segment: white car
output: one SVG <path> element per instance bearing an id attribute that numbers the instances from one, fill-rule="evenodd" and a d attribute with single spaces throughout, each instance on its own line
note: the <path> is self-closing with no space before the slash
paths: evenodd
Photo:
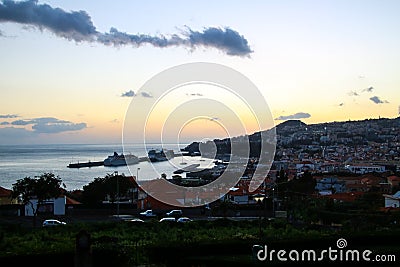
<path id="1" fill-rule="evenodd" d="M 152 211 L 154 210 L 147 210 L 145 211 L 140 213 L 140 216 L 147 217 L 154 217 L 158 216 Z"/>
<path id="2" fill-rule="evenodd" d="M 187 217 L 181 217 L 177 219 L 177 222 L 183 223 L 190 222 L 193 220 Z"/>
<path id="3" fill-rule="evenodd" d="M 168 212 L 165 214 L 169 217 L 178 217 L 182 216 L 183 213 L 182 210 L 172 210 Z"/>
<path id="4" fill-rule="evenodd" d="M 165 217 L 159 220 L 161 221 L 158 222 L 176 222 L 175 218 L 173 217 Z"/>
<path id="5" fill-rule="evenodd" d="M 66 225 L 66 222 L 60 221 L 56 219 L 49 219 L 45 220 L 42 224 L 43 227 L 56 226 L 62 225 Z"/>

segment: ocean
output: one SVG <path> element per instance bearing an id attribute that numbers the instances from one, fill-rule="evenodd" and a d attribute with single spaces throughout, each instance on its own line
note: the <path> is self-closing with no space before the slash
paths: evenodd
<path id="1" fill-rule="evenodd" d="M 169 161 L 157 162 L 153 163 L 145 161 L 134 165 L 113 167 L 99 166 L 79 168 L 70 168 L 66 167 L 71 163 L 93 161 L 102 161 L 110 155 L 116 152 L 120 154 L 124 152 L 133 154 L 139 157 L 147 156 L 147 149 L 159 148 L 172 149 L 177 153 L 187 144 L 162 144 L 147 144 L 146 148 L 139 144 L 125 145 L 125 148 L 120 144 L 64 144 L 60 145 L 52 144 L 47 145 L 0 145 L 0 186 L 11 190 L 13 184 L 19 179 L 38 176 L 46 172 L 50 172 L 60 177 L 65 185 L 67 190 L 83 189 L 83 186 L 88 184 L 96 178 L 100 177 L 104 177 L 115 172 L 129 176 L 138 176 L 139 181 L 155 179 L 161 177 L 162 172 L 167 174 L 167 178 L 171 178 L 174 171 L 188 165 L 199 163 L 201 168 L 212 167 L 213 164 L 211 160 L 205 160 L 200 157 L 178 156 Z M 180 176 L 184 177 L 184 173 Z"/>

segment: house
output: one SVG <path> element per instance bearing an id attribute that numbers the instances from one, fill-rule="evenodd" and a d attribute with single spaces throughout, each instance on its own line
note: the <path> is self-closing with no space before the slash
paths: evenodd
<path id="1" fill-rule="evenodd" d="M 388 178 L 387 176 L 387 181 L 393 189 L 394 186 L 395 187 L 399 187 L 400 183 L 400 177 L 396 176 L 389 176 Z"/>
<path id="2" fill-rule="evenodd" d="M 66 198 L 65 196 L 61 196 L 57 198 L 52 198 L 44 201 L 38 208 L 38 201 L 37 199 L 32 199 L 26 204 L 25 205 L 25 216 L 34 216 L 34 209 L 38 209 L 37 212 L 41 214 L 61 215 L 65 215 L 66 202 Z"/>
<path id="3" fill-rule="evenodd" d="M 5 188 L 0 186 L 0 205 L 7 205 L 14 204 L 18 204 L 18 200 L 17 199 L 13 199 L 11 198 L 12 192 L 12 190 L 8 189 Z"/>
<path id="4" fill-rule="evenodd" d="M 364 174 L 372 172 L 383 173 L 386 171 L 386 167 L 384 166 L 378 165 L 360 164 L 355 164 L 351 165 L 346 165 L 346 167 L 345 168 L 351 172 L 357 174 Z"/>
<path id="5" fill-rule="evenodd" d="M 61 195 L 57 198 L 53 198 L 46 200 L 39 206 L 38 210 L 38 214 L 59 215 L 66 215 L 68 209 L 73 209 L 73 206 L 76 205 L 81 204 L 81 203 L 68 197 L 64 195 Z M 36 199 L 32 199 L 27 204 L 26 203 L 24 208 L 25 214 L 25 216 L 34 216 L 34 211 L 32 207 L 32 205 L 36 211 L 38 204 L 38 200 Z"/>
<path id="6" fill-rule="evenodd" d="M 300 173 L 306 171 L 314 171 L 315 169 L 315 164 L 309 160 L 303 160 L 299 162 L 294 163 L 296 164 L 297 173 Z"/>
<path id="7" fill-rule="evenodd" d="M 240 179 L 236 185 L 232 188 L 230 190 L 226 195 L 225 198 L 232 203 L 241 205 L 242 204 L 257 204 L 257 200 L 254 200 L 254 196 L 259 195 L 263 195 L 267 192 L 266 191 L 269 186 L 274 184 L 273 179 L 272 181 L 270 177 L 266 177 L 268 178 L 265 178 L 264 183 L 255 190 L 251 192 L 249 192 L 249 187 L 251 180 L 245 179 Z M 270 191 L 269 194 L 271 193 Z"/>
<path id="8" fill-rule="evenodd" d="M 325 177 L 323 178 L 318 180 L 317 179 L 315 188 L 319 193 L 323 192 L 338 193 L 345 192 L 346 188 L 345 181 L 338 180 L 338 178 L 336 177 Z"/>
<path id="9" fill-rule="evenodd" d="M 399 208 L 400 206 L 400 191 L 398 191 L 393 195 L 383 194 L 383 195 L 385 199 L 385 208 Z"/>
<path id="10" fill-rule="evenodd" d="M 13 190 L 7 189 L 5 188 L 0 186 L 0 216 L 7 215 L 15 216 L 19 216 L 20 215 L 22 210 L 22 205 L 18 204 L 18 199 L 12 198 L 11 199 L 12 191 Z"/>

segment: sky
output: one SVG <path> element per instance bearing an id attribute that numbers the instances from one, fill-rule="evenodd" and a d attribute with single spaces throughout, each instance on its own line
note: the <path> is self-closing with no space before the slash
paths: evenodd
<path id="1" fill-rule="evenodd" d="M 400 2 L 396 0 L 268 1 L 114 1 L 61 0 L 47 1 L 18 1 L 2 0 L 0 6 L 0 144 L 93 143 L 121 143 L 127 112 L 132 104 L 138 106 L 157 96 L 151 89 L 143 90 L 143 86 L 161 72 L 183 64 L 202 62 L 221 64 L 237 71 L 249 79 L 264 98 L 271 127 L 289 119 L 299 119 L 308 124 L 325 122 L 398 117 L 400 112 L 400 79 L 398 63 L 400 59 L 400 16 Z M 219 86 L 196 84 L 170 94 L 147 118 L 153 121 L 161 120 L 157 126 L 146 125 L 146 134 L 159 136 L 163 123 L 168 119 L 164 141 L 175 141 L 178 135 L 186 142 L 207 138 L 218 138 L 226 135 L 249 134 L 262 129 L 246 117 L 247 108 L 255 103 L 242 104 L 240 96 L 230 96 Z M 172 120 L 189 110 L 179 105 L 205 100 L 217 103 L 213 111 L 205 105 L 190 106 L 196 110 L 191 121 Z M 225 113 L 239 116 L 237 125 L 228 120 L 223 120 Z M 156 116 L 164 113 L 175 116 Z"/>

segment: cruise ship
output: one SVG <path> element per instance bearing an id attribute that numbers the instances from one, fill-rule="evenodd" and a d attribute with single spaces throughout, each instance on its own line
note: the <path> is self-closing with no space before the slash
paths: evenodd
<path id="1" fill-rule="evenodd" d="M 114 152 L 114 154 L 107 157 L 103 162 L 104 162 L 104 166 L 111 166 L 113 167 L 118 166 L 122 166 L 135 164 L 139 163 L 140 159 L 136 156 L 131 154 L 125 154 L 127 155 L 121 154 L 116 153 L 118 152 Z"/>
<path id="2" fill-rule="evenodd" d="M 148 151 L 148 159 L 152 162 L 166 161 L 167 160 L 174 157 L 174 153 L 173 150 L 159 149 L 152 149 Z"/>

